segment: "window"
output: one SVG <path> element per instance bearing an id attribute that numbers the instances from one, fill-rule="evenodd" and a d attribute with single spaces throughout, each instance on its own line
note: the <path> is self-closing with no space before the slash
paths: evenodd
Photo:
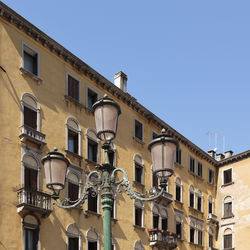
<path id="1" fill-rule="evenodd" d="M 181 202 L 182 202 L 182 183 L 180 178 L 178 177 L 176 177 L 175 182 L 175 200 Z"/>
<path id="2" fill-rule="evenodd" d="M 134 250 L 144 250 L 145 249 L 141 241 L 142 240 L 139 240 L 135 242 L 134 246 Z"/>
<path id="3" fill-rule="evenodd" d="M 67 150 L 75 154 L 80 155 L 81 155 L 81 130 L 78 121 L 73 118 L 68 118 L 66 125 L 67 141 L 67 145 L 66 146 Z"/>
<path id="4" fill-rule="evenodd" d="M 40 222 L 39 221 L 35 216 L 27 214 L 27 215 L 24 216 L 23 221 L 23 237 L 24 249 L 27 250 L 33 250 L 38 249 L 39 239 L 39 226 Z"/>
<path id="5" fill-rule="evenodd" d="M 26 93 L 22 97 L 21 106 L 22 104 L 22 126 L 26 126 L 35 130 L 40 131 L 40 106 L 36 98 L 31 95 Z"/>
<path id="6" fill-rule="evenodd" d="M 223 241 L 224 249 L 229 249 L 233 248 L 232 235 L 232 230 L 231 228 L 227 228 L 224 232 Z"/>
<path id="7" fill-rule="evenodd" d="M 87 205 L 87 210 L 90 211 L 95 212 L 93 213 L 98 213 L 98 195 L 89 194 L 88 196 Z"/>
<path id="8" fill-rule="evenodd" d="M 176 162 L 180 165 L 182 165 L 182 150 L 179 148 L 176 152 Z"/>
<path id="9" fill-rule="evenodd" d="M 202 202 L 203 198 L 201 190 L 198 190 L 197 195 L 197 210 L 201 212 L 203 211 L 202 206 L 203 205 Z"/>
<path id="10" fill-rule="evenodd" d="M 96 230 L 96 229 L 91 227 L 88 231 L 87 234 L 87 250 L 98 250 L 99 248 L 99 235 Z"/>
<path id="11" fill-rule="evenodd" d="M 39 53 L 35 50 L 29 46 L 27 44 L 23 43 L 23 65 L 22 67 L 27 71 L 33 74 L 34 75 L 39 76 Z"/>
<path id="12" fill-rule="evenodd" d="M 160 216 L 159 215 L 159 211 L 158 207 L 154 205 L 153 210 L 153 228 L 155 228 L 159 229 L 159 222 Z"/>
<path id="13" fill-rule="evenodd" d="M 208 242 L 210 248 L 213 248 L 213 239 L 214 231 L 212 227 L 210 225 L 209 228 L 209 232 L 208 230 L 209 235 Z"/>
<path id="14" fill-rule="evenodd" d="M 67 96 L 72 98 L 74 100 L 78 102 L 80 102 L 80 81 L 68 73 L 66 75 L 66 92 Z"/>
<path id="15" fill-rule="evenodd" d="M 210 169 L 208 169 L 208 182 L 209 184 L 213 184 L 214 182 L 214 171 Z"/>
<path id="16" fill-rule="evenodd" d="M 98 99 L 98 94 L 93 90 L 87 87 L 87 108 L 91 110 L 93 105 Z"/>
<path id="17" fill-rule="evenodd" d="M 195 243 L 195 224 L 194 226 L 192 222 L 190 225 L 190 241 L 191 243 Z"/>
<path id="18" fill-rule="evenodd" d="M 108 154 L 110 165 L 115 167 L 116 165 L 116 147 L 113 141 L 112 143 L 111 141 L 110 146 L 110 151 L 109 149 Z"/>
<path id="19" fill-rule="evenodd" d="M 142 183 L 140 184 L 144 184 L 144 165 L 142 157 L 138 154 L 134 155 L 134 178 L 135 182 Z"/>
<path id="20" fill-rule="evenodd" d="M 195 244 L 197 244 L 201 246 L 203 245 L 203 223 L 202 221 L 197 219 L 192 216 L 190 216 L 189 219 L 190 223 L 189 224 L 190 231 L 189 235 L 190 237 L 189 242 Z"/>
<path id="21" fill-rule="evenodd" d="M 182 214 L 178 212 L 176 212 L 175 217 L 175 223 L 176 229 L 177 239 L 182 239 Z"/>
<path id="22" fill-rule="evenodd" d="M 195 199 L 194 192 L 194 187 L 191 185 L 189 189 L 189 206 L 192 208 L 194 208 L 194 197 Z"/>
<path id="23" fill-rule="evenodd" d="M 77 223 L 69 224 L 66 230 L 67 240 L 67 250 L 77 250 L 81 249 L 81 246 L 82 234 L 79 228 L 76 224 Z"/>
<path id="24" fill-rule="evenodd" d="M 134 120 L 134 136 L 135 138 L 141 140 L 139 141 L 143 141 L 143 124 L 137 120 Z"/>
<path id="25" fill-rule="evenodd" d="M 198 245 L 201 245 L 202 247 L 203 241 L 202 242 L 203 237 L 203 232 L 201 230 L 197 230 L 198 232 Z"/>
<path id="26" fill-rule="evenodd" d="M 153 216 L 152 220 L 153 228 L 164 230 L 167 230 L 168 228 L 168 214 L 167 210 L 163 207 L 159 205 L 154 204 L 152 212 Z"/>
<path id="27" fill-rule="evenodd" d="M 189 170 L 191 173 L 195 173 L 195 159 L 193 157 L 189 156 Z"/>
<path id="28" fill-rule="evenodd" d="M 161 219 L 161 229 L 164 230 L 168 230 L 168 213 L 166 209 L 164 208 L 163 207 L 160 211 Z"/>
<path id="29" fill-rule="evenodd" d="M 40 157 L 35 153 L 28 152 L 24 154 L 22 159 L 23 169 L 23 182 L 25 190 L 30 191 L 32 192 L 27 196 L 27 202 L 30 204 L 36 204 L 36 196 L 33 192 L 39 190 L 39 185 L 40 161 Z"/>
<path id="30" fill-rule="evenodd" d="M 67 175 L 67 197 L 69 201 L 70 204 L 72 204 L 76 201 L 78 200 L 79 196 L 79 187 L 80 173 L 77 174 L 69 168 Z"/>
<path id="31" fill-rule="evenodd" d="M 96 135 L 96 133 L 94 129 L 88 129 L 86 134 L 87 138 L 87 156 L 89 161 L 96 163 L 98 163 L 98 153 L 99 155 L 98 148 L 98 141 Z"/>
<path id="32" fill-rule="evenodd" d="M 232 209 L 232 198 L 231 196 L 227 196 L 226 198 L 225 196 L 224 203 L 224 218 L 231 217 L 233 216 Z"/>
<path id="33" fill-rule="evenodd" d="M 212 196 L 209 196 L 208 201 L 208 213 L 211 213 L 212 215 L 213 211 L 213 200 Z"/>
<path id="34" fill-rule="evenodd" d="M 203 171 L 202 172 L 203 168 L 202 170 L 203 166 L 202 163 L 198 161 L 197 164 L 197 176 L 201 177 L 202 179 L 202 175 Z"/>
<path id="35" fill-rule="evenodd" d="M 232 169 L 227 169 L 229 170 L 224 170 L 223 173 L 223 181 L 224 179 L 223 183 L 224 185 L 232 183 Z"/>
<path id="36" fill-rule="evenodd" d="M 135 211 L 135 219 L 134 217 L 135 221 L 134 222 L 136 226 L 144 227 L 142 226 L 144 226 L 143 223 L 143 203 L 140 201 L 135 200 L 134 206 L 136 207 L 134 207 Z"/>
<path id="37" fill-rule="evenodd" d="M 158 133 L 157 133 L 153 131 L 152 132 L 152 140 L 157 138 L 159 136 Z"/>

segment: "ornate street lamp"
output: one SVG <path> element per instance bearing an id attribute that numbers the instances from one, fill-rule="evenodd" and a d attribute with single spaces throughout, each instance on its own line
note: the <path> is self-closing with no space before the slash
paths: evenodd
<path id="1" fill-rule="evenodd" d="M 176 140 L 166 135 L 165 131 L 148 145 L 152 155 L 153 174 L 160 178 L 160 191 L 155 188 L 154 187 L 142 194 L 133 190 L 125 170 L 120 168 L 115 168 L 110 164 L 108 154 L 112 140 L 116 137 L 118 118 L 121 113 L 120 106 L 113 100 L 105 96 L 93 105 L 93 110 L 95 118 L 97 133 L 97 137 L 104 142 L 102 147 L 104 150 L 104 163 L 97 167 L 97 171 L 91 171 L 88 175 L 83 190 L 79 199 L 73 205 L 66 205 L 65 200 L 57 201 L 59 197 L 59 192 L 63 189 L 65 184 L 66 172 L 69 162 L 63 155 L 55 150 L 49 153 L 42 160 L 44 167 L 47 187 L 54 192 L 52 196 L 55 200 L 55 204 L 59 207 L 67 209 L 82 205 L 88 197 L 88 195 L 93 193 L 97 195 L 99 187 L 101 187 L 101 193 L 103 213 L 104 250 L 111 250 L 111 214 L 113 203 L 113 199 L 112 186 L 116 185 L 116 192 L 120 192 L 125 191 L 130 197 L 132 199 L 143 201 L 151 201 L 157 199 L 164 191 L 167 184 L 167 179 L 173 174 L 174 158 L 178 144 Z M 122 178 L 117 181 L 117 173 L 122 172 Z M 97 181 L 93 182 L 91 177 L 96 176 Z"/>

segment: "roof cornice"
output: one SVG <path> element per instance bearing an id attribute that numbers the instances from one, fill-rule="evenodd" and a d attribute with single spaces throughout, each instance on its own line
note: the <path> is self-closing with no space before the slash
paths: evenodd
<path id="1" fill-rule="evenodd" d="M 169 134 L 185 145 L 196 154 L 210 163 L 216 166 L 218 165 L 218 162 L 204 151 L 197 146 L 155 115 L 138 102 L 135 98 L 128 93 L 123 92 L 123 91 L 80 59 L 62 46 L 43 32 L 14 11 L 6 5 L 0 0 L 0 18 L 5 20 L 24 32 L 31 37 L 37 42 L 41 44 L 48 49 L 53 52 L 57 56 L 62 58 L 69 64 L 89 78 L 94 81 L 103 88 L 135 110 L 142 115 L 149 121 L 153 123 L 157 126 L 161 128 L 165 128 L 168 134 Z"/>

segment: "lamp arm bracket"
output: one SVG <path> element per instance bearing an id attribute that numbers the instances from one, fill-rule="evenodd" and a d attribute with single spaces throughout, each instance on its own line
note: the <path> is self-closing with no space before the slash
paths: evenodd
<path id="1" fill-rule="evenodd" d="M 69 199 L 66 198 L 59 202 L 56 199 L 54 204 L 60 208 L 69 209 L 79 207 L 81 207 L 85 201 L 88 197 L 89 194 L 94 197 L 97 196 L 98 192 L 98 189 L 101 183 L 101 174 L 96 171 L 92 171 L 87 175 L 86 180 L 86 182 L 84 186 L 83 190 L 80 196 L 80 198 L 75 201 L 70 201 L 75 204 L 69 205 Z M 94 177 L 95 175 L 95 180 L 97 176 L 97 181 L 93 181 L 92 182 L 91 177 Z"/>
<path id="2" fill-rule="evenodd" d="M 154 187 L 147 191 L 143 194 L 139 193 L 134 190 L 133 189 L 129 181 L 128 176 L 125 170 L 121 168 L 118 168 L 114 169 L 111 175 L 111 183 L 117 186 L 116 191 L 118 193 L 122 193 L 123 191 L 132 199 L 143 201 L 152 201 L 156 199 L 162 195 L 164 191 L 164 190 L 162 187 L 160 191 L 159 191 L 156 189 Z M 122 179 L 118 181 L 115 181 L 116 177 L 116 176 L 118 172 L 120 172 L 124 175 L 122 175 Z M 124 190 L 122 188 L 123 186 Z"/>

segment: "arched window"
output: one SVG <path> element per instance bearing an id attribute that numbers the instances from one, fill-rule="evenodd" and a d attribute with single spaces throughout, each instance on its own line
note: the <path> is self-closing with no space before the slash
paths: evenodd
<path id="1" fill-rule="evenodd" d="M 68 151 L 74 153 L 78 155 L 81 155 L 81 130 L 78 121 L 73 118 L 68 118 L 66 124 L 66 147 Z"/>
<path id="2" fill-rule="evenodd" d="M 23 154 L 22 162 L 23 170 L 22 168 L 23 176 L 22 181 L 25 189 L 28 191 L 35 191 L 39 190 L 40 185 L 39 180 L 40 182 L 40 160 L 37 154 L 30 152 Z M 29 202 L 35 202 L 35 200 L 30 200 Z M 32 199 L 33 196 L 30 196 L 30 199 Z"/>
<path id="3" fill-rule="evenodd" d="M 224 230 L 223 241 L 223 249 L 232 249 L 233 247 L 233 239 L 232 234 L 233 236 L 232 229 L 230 228 L 228 228 Z"/>
<path id="4" fill-rule="evenodd" d="M 144 207 L 143 202 L 139 201 L 140 200 L 135 200 L 134 205 L 134 209 L 135 213 L 134 214 L 135 218 L 134 219 L 134 225 L 141 227 L 145 226 L 144 225 Z"/>
<path id="5" fill-rule="evenodd" d="M 96 194 L 95 192 L 91 192 L 88 194 L 87 205 L 87 211 L 94 212 L 94 213 L 99 214 L 99 193 Z M 93 177 L 92 175 L 91 180 L 93 183 L 97 182 L 97 179 L 94 175 Z"/>
<path id="6" fill-rule="evenodd" d="M 69 224 L 66 230 L 67 240 L 67 250 L 81 250 L 82 248 L 82 234 L 79 228 L 76 224 L 77 223 Z"/>
<path id="7" fill-rule="evenodd" d="M 144 250 L 145 249 L 141 241 L 142 240 L 139 240 L 135 242 L 134 246 L 134 250 Z"/>
<path id="8" fill-rule="evenodd" d="M 203 224 L 202 223 L 198 223 L 197 221 L 197 241 L 198 245 L 202 246 L 203 244 Z"/>
<path id="9" fill-rule="evenodd" d="M 209 238 L 208 239 L 209 246 L 212 250 L 213 248 L 213 244 L 214 230 L 212 227 L 213 226 L 209 226 L 208 230 L 208 234 Z"/>
<path id="10" fill-rule="evenodd" d="M 211 213 L 212 215 L 213 211 L 213 197 L 210 195 L 209 194 L 208 201 L 208 213 Z"/>
<path id="11" fill-rule="evenodd" d="M 139 154 L 135 154 L 134 157 L 134 181 L 137 183 L 144 184 L 144 163 L 142 158 Z"/>
<path id="12" fill-rule="evenodd" d="M 31 250 L 36 249 L 38 249 L 39 241 L 39 230 L 40 222 L 35 216 L 28 214 L 23 217 L 23 239 L 24 247 L 23 249 Z"/>
<path id="13" fill-rule="evenodd" d="M 189 237 L 189 242 L 194 243 L 195 243 L 195 236 L 196 226 L 194 221 L 192 220 L 190 220 L 190 228 L 189 232 L 190 230 Z"/>
<path id="14" fill-rule="evenodd" d="M 87 250 L 99 250 L 99 235 L 96 230 L 96 229 L 91 227 L 88 231 L 87 234 Z"/>
<path id="15" fill-rule="evenodd" d="M 182 213 L 176 211 L 175 218 L 175 224 L 177 237 L 178 239 L 182 239 L 182 234 L 183 224 L 182 226 L 183 222 L 183 218 L 181 217 L 183 217 Z"/>
<path id="16" fill-rule="evenodd" d="M 114 142 L 111 142 L 110 145 L 110 149 L 108 153 L 109 159 L 109 161 L 111 165 L 112 166 L 116 167 L 116 160 L 117 162 L 116 153 L 116 147 Z"/>
<path id="17" fill-rule="evenodd" d="M 81 173 L 80 172 L 73 169 L 74 168 L 69 167 L 67 173 L 66 177 L 67 183 L 67 197 L 69 201 L 69 203 L 73 204 L 76 200 L 78 200 L 80 193 L 81 175 Z"/>
<path id="18" fill-rule="evenodd" d="M 164 230 L 168 230 L 168 213 L 166 209 L 165 208 L 161 208 L 160 210 L 161 220 L 161 229 Z"/>
<path id="19" fill-rule="evenodd" d="M 153 222 L 152 225 L 153 223 L 153 228 L 157 228 L 158 229 L 160 225 L 159 224 L 159 216 L 160 218 L 159 213 L 159 209 L 157 205 L 154 205 L 152 211 L 153 216 L 152 220 L 153 218 Z"/>
<path id="20" fill-rule="evenodd" d="M 196 207 L 195 206 L 195 194 L 194 196 L 195 192 L 193 191 L 195 191 L 193 186 L 191 185 L 190 184 L 189 191 L 189 206 L 192 208 Z"/>
<path id="21" fill-rule="evenodd" d="M 203 210 L 203 197 L 202 192 L 203 191 L 199 190 L 197 192 L 197 200 L 196 198 L 197 206 L 196 207 L 198 211 L 202 212 Z"/>
<path id="22" fill-rule="evenodd" d="M 175 200 L 181 202 L 182 202 L 182 182 L 180 178 L 178 177 L 176 177 L 175 180 Z"/>
<path id="23" fill-rule="evenodd" d="M 226 196 L 223 201 L 224 209 L 224 213 L 223 217 L 226 218 L 232 217 L 233 215 L 233 198 L 230 196 Z"/>
<path id="24" fill-rule="evenodd" d="M 26 127 L 33 129 L 37 131 L 40 131 L 40 106 L 36 98 L 30 94 L 26 93 L 22 96 L 21 104 L 22 108 L 22 127 L 28 126 Z"/>
<path id="25" fill-rule="evenodd" d="M 99 143 L 98 139 L 96 135 L 96 131 L 94 129 L 88 128 L 86 134 L 87 141 L 86 139 L 87 145 L 86 150 L 87 148 L 86 156 L 87 154 L 87 159 L 91 162 L 98 163 L 99 161 Z"/>

